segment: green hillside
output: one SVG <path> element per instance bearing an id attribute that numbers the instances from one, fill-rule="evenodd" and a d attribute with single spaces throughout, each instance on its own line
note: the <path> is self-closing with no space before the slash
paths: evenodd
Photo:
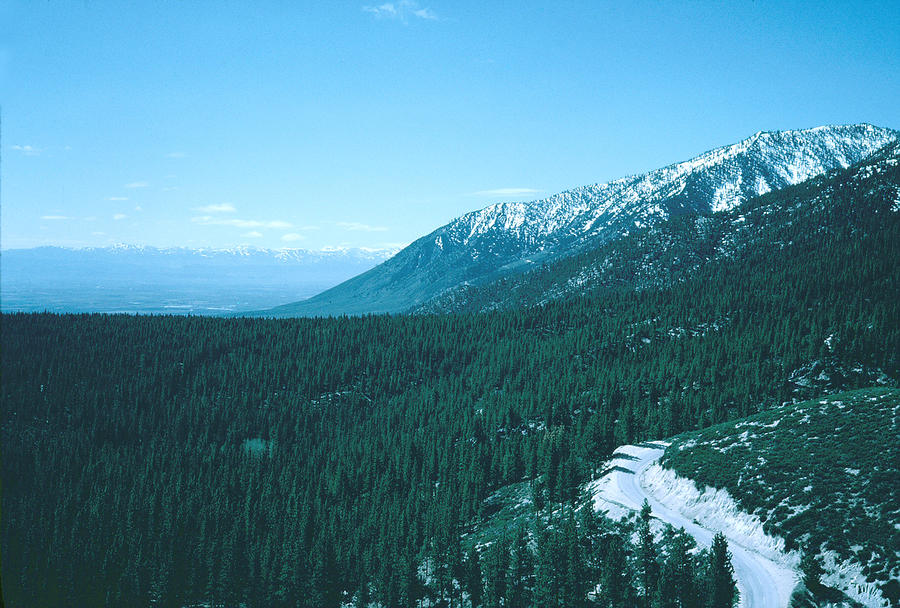
<path id="1" fill-rule="evenodd" d="M 772 409 L 736 422 L 727 423 L 678 436 L 663 457 L 663 464 L 701 484 L 727 489 L 745 511 L 760 516 L 768 532 L 784 537 L 788 549 L 801 547 L 813 552 L 834 552 L 841 561 L 850 560 L 860 565 L 866 582 L 879 584 L 887 597 L 898 599 L 900 572 L 900 389 L 874 388 L 836 394 Z"/>

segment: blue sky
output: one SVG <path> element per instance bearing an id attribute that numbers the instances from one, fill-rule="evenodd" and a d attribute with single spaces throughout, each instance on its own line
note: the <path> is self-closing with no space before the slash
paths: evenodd
<path id="1" fill-rule="evenodd" d="M 656 168 L 747 137 L 756 131 L 863 121 L 900 129 L 900 11 L 896 2 L 447 2 L 442 0 L 351 2 L 0 1 L 0 102 L 2 106 L 0 245 L 5 249 L 43 245 L 92 246 L 127 243 L 163 246 L 376 247 L 404 245 L 460 214 L 502 200 L 529 200 L 570 188 Z"/>

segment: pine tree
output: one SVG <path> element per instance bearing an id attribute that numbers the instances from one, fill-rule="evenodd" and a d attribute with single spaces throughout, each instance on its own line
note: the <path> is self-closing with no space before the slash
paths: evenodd
<path id="1" fill-rule="evenodd" d="M 708 592 L 707 599 L 707 608 L 731 608 L 737 603 L 738 595 L 731 557 L 727 547 L 727 541 L 723 533 L 718 532 L 714 537 L 709 556 L 706 579 Z"/>
<path id="2" fill-rule="evenodd" d="M 469 551 L 465 561 L 465 579 L 464 583 L 466 591 L 469 595 L 471 605 L 475 608 L 481 605 L 482 601 L 484 586 L 479 556 L 477 549 L 473 546 Z"/>
<path id="3" fill-rule="evenodd" d="M 513 539 L 508 578 L 507 607 L 512 608 L 525 608 L 531 604 L 530 586 L 534 573 L 534 566 L 532 554 L 528 546 L 527 535 L 524 526 L 519 526 Z"/>
<path id="4" fill-rule="evenodd" d="M 496 540 L 486 549 L 484 558 L 483 567 L 485 586 L 485 592 L 484 601 L 486 608 L 499 608 L 506 598 L 507 588 L 507 574 L 509 566 L 509 543 L 504 537 Z"/>
<path id="5" fill-rule="evenodd" d="M 659 576 L 659 565 L 657 561 L 657 554 L 652 531 L 650 527 L 651 507 L 645 498 L 641 509 L 638 528 L 639 542 L 638 551 L 638 566 L 642 588 L 642 606 L 649 607 L 656 589 Z"/>
<path id="6" fill-rule="evenodd" d="M 824 571 L 817 557 L 817 551 L 808 545 L 803 552 L 800 563 L 800 569 L 803 575 L 803 582 L 809 590 L 815 592 L 819 590 L 822 586 L 821 579 Z"/>
<path id="7" fill-rule="evenodd" d="M 633 608 L 634 593 L 629 574 L 624 540 L 617 534 L 612 534 L 609 538 L 607 550 L 602 569 L 601 595 L 606 605 L 610 608 Z"/>
<path id="8" fill-rule="evenodd" d="M 701 605 L 698 596 L 698 588 L 695 580 L 694 563 L 689 552 L 689 538 L 682 529 L 675 533 L 667 532 L 667 546 L 668 554 L 660 574 L 654 599 L 654 608 L 697 608 Z"/>
<path id="9" fill-rule="evenodd" d="M 583 605 L 586 598 L 587 586 L 585 566 L 585 561 L 582 556 L 579 535 L 574 515 L 570 512 L 566 518 L 563 527 L 563 559 L 561 564 L 564 568 L 562 574 L 563 603 L 567 606 L 577 608 Z"/>
<path id="10" fill-rule="evenodd" d="M 310 605 L 322 608 L 337 608 L 341 602 L 341 589 L 338 570 L 335 558 L 333 543 L 323 535 L 317 543 L 315 553 L 311 556 L 312 572 L 310 583 L 311 598 Z"/>

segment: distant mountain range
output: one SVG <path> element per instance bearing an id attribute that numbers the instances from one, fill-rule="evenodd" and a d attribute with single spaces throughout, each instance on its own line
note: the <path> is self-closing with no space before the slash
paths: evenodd
<path id="1" fill-rule="evenodd" d="M 483 285 L 500 278 L 513 276 L 551 262 L 591 250 L 672 217 L 729 210 L 754 197 L 795 184 L 835 169 L 846 168 L 868 157 L 900 136 L 897 131 L 865 124 L 841 126 L 827 126 L 795 131 L 759 132 L 742 141 L 645 174 L 574 189 L 537 201 L 495 204 L 463 216 L 412 243 L 386 262 L 314 297 L 265 311 L 271 316 L 304 316 L 403 312 L 427 308 L 429 302 L 469 286 Z"/>
<path id="2" fill-rule="evenodd" d="M 396 250 L 342 249 L 315 251 L 299 249 L 269 249 L 242 247 L 225 249 L 203 248 L 164 248 L 119 245 L 110 247 L 73 249 L 56 247 L 10 250 L 0 252 L 0 300 L 4 312 L 22 311 L 226 314 L 269 307 L 279 302 L 289 302 L 308 297 L 369 269 L 391 256 Z"/>

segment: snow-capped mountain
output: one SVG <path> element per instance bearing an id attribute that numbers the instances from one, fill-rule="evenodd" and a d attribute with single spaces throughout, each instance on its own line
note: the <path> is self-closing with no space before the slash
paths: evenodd
<path id="1" fill-rule="evenodd" d="M 795 131 L 759 132 L 736 144 L 711 150 L 695 158 L 640 175 L 622 178 L 611 182 L 580 187 L 532 202 L 497 203 L 463 216 L 412 243 L 387 262 L 313 298 L 270 311 L 279 316 L 405 311 L 448 289 L 465 284 L 475 284 L 528 268 L 531 264 L 560 258 L 597 246 L 674 215 L 731 209 L 749 198 L 861 161 L 897 138 L 899 132 L 866 124 L 841 126 L 827 126 Z"/>
<path id="2" fill-rule="evenodd" d="M 874 234 L 893 235 L 900 205 L 900 142 L 894 142 L 847 169 L 835 170 L 797 185 L 753 198 L 733 208 L 715 213 L 679 216 L 598 246 L 515 275 L 509 275 L 477 285 L 467 284 L 446 291 L 410 311 L 417 313 L 454 313 L 523 308 L 584 294 L 598 294 L 608 289 L 642 290 L 663 288 L 686 280 L 709 267 L 731 262 L 734 268 L 756 268 L 762 263 L 768 271 L 774 271 L 776 253 L 792 246 L 791 263 L 804 264 L 799 253 L 821 259 L 831 256 L 849 256 L 848 250 Z M 853 236 L 841 243 L 835 235 L 852 225 Z M 892 260 L 889 250 L 876 254 L 883 260 Z M 809 379 L 798 377 L 798 383 L 810 384 Z"/>
<path id="3" fill-rule="evenodd" d="M 56 247 L 41 247 L 33 250 L 55 250 L 81 253 L 105 254 L 182 257 L 183 259 L 192 258 L 214 258 L 222 260 L 241 258 L 274 259 L 285 262 L 319 262 L 328 260 L 347 259 L 371 260 L 379 262 L 383 261 L 396 253 L 397 249 L 354 248 L 348 247 L 329 247 L 318 250 L 295 248 L 270 248 L 247 246 L 239 246 L 224 248 L 202 247 L 195 248 L 183 247 L 158 247 L 120 243 L 106 247 L 64 248 Z"/>
<path id="4" fill-rule="evenodd" d="M 259 309 L 313 295 L 369 269 L 393 255 L 395 250 L 333 248 L 325 250 L 269 249 L 249 247 L 218 248 L 161 248 L 120 244 L 109 247 L 75 249 L 52 247 L 3 251 L 0 257 L 0 285 L 3 311 L 106 312 L 150 312 L 220 314 Z"/>

